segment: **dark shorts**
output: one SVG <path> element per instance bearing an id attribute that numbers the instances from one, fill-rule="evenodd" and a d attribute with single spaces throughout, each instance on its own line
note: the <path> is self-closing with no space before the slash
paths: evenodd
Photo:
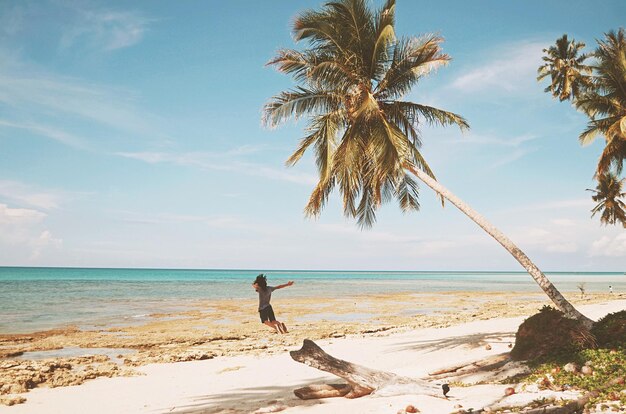
<path id="1" fill-rule="evenodd" d="M 271 305 L 270 305 L 265 308 L 259 311 L 260 316 L 261 320 L 262 323 L 266 321 L 276 321 L 276 319 Z"/>

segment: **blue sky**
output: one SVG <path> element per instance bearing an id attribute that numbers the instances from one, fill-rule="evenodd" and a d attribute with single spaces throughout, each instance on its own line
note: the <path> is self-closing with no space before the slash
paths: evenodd
<path id="1" fill-rule="evenodd" d="M 261 125 L 261 107 L 273 95 L 294 85 L 289 78 L 264 65 L 279 48 L 294 48 L 289 25 L 300 10 L 319 7 L 321 1 L 234 1 L 222 2 L 24 0 L 0 2 L 0 265 L 207 268 L 404 270 L 522 270 L 516 262 L 493 240 L 449 204 L 442 208 L 430 189 L 421 185 L 421 212 L 404 215 L 395 204 L 383 206 L 373 229 L 363 231 L 343 217 L 336 193 L 318 220 L 305 219 L 302 212 L 316 179 L 314 162 L 308 155 L 293 169 L 283 165 L 302 135 L 302 122 L 267 131 Z M 602 148 L 601 140 L 583 149 L 576 140 L 587 121 L 568 104 L 553 100 L 534 79 L 542 50 L 564 33 L 591 46 L 606 32 L 626 22 L 626 2 L 619 0 L 598 2 L 583 1 L 454 1 L 422 2 L 398 0 L 396 26 L 398 35 L 412 36 L 433 32 L 445 37 L 444 49 L 454 60 L 425 79 L 406 98 L 459 113 L 470 122 L 471 130 L 463 134 L 453 128 L 423 128 L 423 152 L 441 182 L 500 228 L 546 271 L 626 271 L 626 233 L 622 227 L 603 227 L 590 216 L 593 167 Z"/>

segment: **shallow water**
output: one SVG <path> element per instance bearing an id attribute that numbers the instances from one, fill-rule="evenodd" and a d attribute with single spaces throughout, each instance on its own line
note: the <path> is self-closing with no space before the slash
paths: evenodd
<path id="1" fill-rule="evenodd" d="M 199 308 L 198 303 L 214 300 L 256 300 L 256 294 L 249 285 L 260 270 L 202 270 L 35 268 L 0 267 L 0 333 L 22 333 L 74 325 L 85 330 L 138 325 L 154 319 L 149 315 L 161 313 L 174 313 L 192 309 L 210 313 L 214 311 L 210 308 Z M 372 272 L 308 271 L 262 271 L 267 274 L 271 286 L 291 280 L 296 282 L 294 286 L 274 293 L 282 298 L 297 297 L 319 297 L 323 304 L 323 297 L 349 297 L 358 294 L 379 294 L 411 292 L 417 295 L 459 291 L 523 292 L 531 297 L 542 292 L 526 272 Z M 607 292 L 611 284 L 615 293 L 626 292 L 626 276 L 622 273 L 579 273 L 554 272 L 546 274 L 561 292 L 578 292 L 577 284 L 584 282 L 587 292 Z M 354 309 L 361 311 L 365 309 L 362 305 Z"/>

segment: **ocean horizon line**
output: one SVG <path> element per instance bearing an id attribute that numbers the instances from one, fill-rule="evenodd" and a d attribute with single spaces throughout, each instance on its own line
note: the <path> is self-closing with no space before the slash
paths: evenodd
<path id="1" fill-rule="evenodd" d="M 167 271 L 203 271 L 260 272 L 320 272 L 337 273 L 341 272 L 354 273 L 461 273 L 491 274 L 508 273 L 528 274 L 526 270 L 395 270 L 369 269 L 365 270 L 347 269 L 276 269 L 254 268 L 199 268 L 191 267 L 187 268 L 165 267 L 124 267 L 84 266 L 32 266 L 10 265 L 0 265 L 0 269 L 54 269 L 93 270 L 144 270 Z M 588 270 L 543 270 L 544 273 L 555 274 L 586 274 L 590 273 L 599 274 L 622 274 L 626 275 L 626 272 L 621 270 L 596 271 Z"/>

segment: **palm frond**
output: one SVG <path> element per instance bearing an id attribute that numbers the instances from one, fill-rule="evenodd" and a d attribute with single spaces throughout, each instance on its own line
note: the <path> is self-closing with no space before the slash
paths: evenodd
<path id="1" fill-rule="evenodd" d="M 276 127 L 285 121 L 290 118 L 297 119 L 306 115 L 315 115 L 332 111 L 338 109 L 341 103 L 341 97 L 332 92 L 323 90 L 307 89 L 303 87 L 297 87 L 296 89 L 282 92 L 278 95 L 271 98 L 264 108 L 263 125 L 270 127 Z"/>
<path id="2" fill-rule="evenodd" d="M 446 64 L 450 60 L 449 56 L 445 54 L 441 51 L 440 44 L 443 40 L 442 38 L 434 35 L 429 35 L 419 39 L 402 39 L 396 42 L 393 48 L 393 55 L 388 69 L 383 78 L 379 83 L 374 94 L 382 99 L 390 99 L 400 97 L 407 93 L 417 82 L 420 78 L 440 66 Z"/>

